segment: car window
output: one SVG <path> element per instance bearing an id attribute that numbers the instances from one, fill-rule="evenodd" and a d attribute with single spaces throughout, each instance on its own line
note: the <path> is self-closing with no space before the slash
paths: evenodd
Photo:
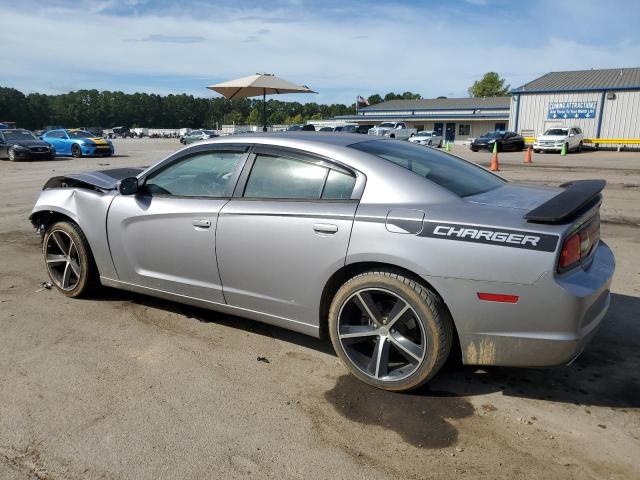
<path id="1" fill-rule="evenodd" d="M 260 154 L 256 158 L 245 188 L 244 196 L 258 198 L 286 198 L 309 199 L 319 199 L 327 172 L 327 168 L 291 158 L 281 156 L 265 155 Z"/>
<path id="2" fill-rule="evenodd" d="M 504 185 L 505 181 L 472 163 L 449 154 L 432 149 L 428 149 L 412 143 L 382 140 L 375 140 L 352 144 L 350 148 L 372 154 L 396 164 L 413 172 L 435 183 L 461 197 L 482 193 Z"/>
<path id="3" fill-rule="evenodd" d="M 356 179 L 351 175 L 339 172 L 335 170 L 330 170 L 322 194 L 322 199 L 350 199 L 354 188 Z"/>
<path id="4" fill-rule="evenodd" d="M 197 154 L 172 164 L 166 168 L 149 176 L 145 183 L 145 190 L 149 193 L 182 196 L 224 197 L 228 183 L 238 163 L 244 154 L 241 152 L 223 151 L 221 152 L 206 152 Z"/>

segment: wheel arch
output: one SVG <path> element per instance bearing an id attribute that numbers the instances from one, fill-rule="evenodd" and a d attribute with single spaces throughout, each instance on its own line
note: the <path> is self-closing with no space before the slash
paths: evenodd
<path id="1" fill-rule="evenodd" d="M 453 336 L 450 356 L 455 355 L 462 358 L 459 338 L 456 325 L 450 310 L 445 300 L 435 287 L 418 274 L 406 268 L 390 263 L 375 261 L 360 261 L 354 263 L 346 264 L 332 274 L 324 286 L 321 297 L 319 311 L 319 332 L 320 338 L 325 339 L 329 338 L 328 327 L 328 316 L 331 303 L 338 289 L 349 279 L 356 275 L 369 271 L 383 271 L 397 273 L 402 275 L 422 285 L 432 291 L 442 302 L 452 323 L 452 328 Z"/>
<path id="2" fill-rule="evenodd" d="M 95 260 L 93 247 L 90 240 L 86 235 L 86 231 L 73 213 L 64 209 L 51 207 L 51 209 L 45 209 L 34 212 L 30 215 L 29 219 L 40 235 L 41 239 L 44 239 L 44 234 L 49 226 L 60 221 L 66 221 L 74 223 L 82 231 L 85 236 L 86 241 L 89 247 L 89 255 L 95 269 L 99 274 L 99 268 Z"/>

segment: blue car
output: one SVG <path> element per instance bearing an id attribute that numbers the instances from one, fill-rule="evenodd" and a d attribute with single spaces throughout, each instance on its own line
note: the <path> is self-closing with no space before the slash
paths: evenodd
<path id="1" fill-rule="evenodd" d="M 111 141 L 96 136 L 90 132 L 77 129 L 58 129 L 45 132 L 40 138 L 54 147 L 58 155 L 71 155 L 77 158 L 84 156 L 112 155 L 114 151 L 113 145 Z"/>

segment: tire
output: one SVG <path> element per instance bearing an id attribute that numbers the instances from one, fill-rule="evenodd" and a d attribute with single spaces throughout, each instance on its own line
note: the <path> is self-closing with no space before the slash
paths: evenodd
<path id="1" fill-rule="evenodd" d="M 15 162 L 16 160 L 15 152 L 14 152 L 13 148 L 9 148 L 7 153 L 9 161 Z"/>
<path id="2" fill-rule="evenodd" d="M 471 148 L 471 151 L 476 152 L 478 152 L 478 149 L 476 148 Z"/>
<path id="3" fill-rule="evenodd" d="M 390 138 L 391 138 L 395 139 L 395 134 L 390 134 Z"/>
<path id="4" fill-rule="evenodd" d="M 453 325 L 447 310 L 442 301 L 428 288 L 400 274 L 387 271 L 374 271 L 360 274 L 345 282 L 335 295 L 329 311 L 329 332 L 333 346 L 338 356 L 356 378 L 370 385 L 384 390 L 400 392 L 417 388 L 431 379 L 445 363 L 451 349 L 453 334 Z M 374 312 L 373 316 L 379 318 L 374 323 L 367 312 Z M 364 307 L 361 297 L 369 305 L 373 305 L 373 309 Z"/>
<path id="5" fill-rule="evenodd" d="M 76 158 L 81 158 L 82 156 L 82 150 L 80 146 L 76 144 L 75 143 L 72 147 L 71 152 L 72 156 Z"/>
<path id="6" fill-rule="evenodd" d="M 47 272 L 52 283 L 62 294 L 70 298 L 86 297 L 98 284 L 98 275 L 89 245 L 83 232 L 76 224 L 68 221 L 61 221 L 53 224 L 48 227 L 43 238 L 43 255 Z"/>
<path id="7" fill-rule="evenodd" d="M 533 148 L 533 152 L 537 154 L 540 153 L 540 150 L 534 149 Z"/>
<path id="8" fill-rule="evenodd" d="M 583 149 L 583 143 L 584 142 L 580 141 L 576 151 L 577 153 L 581 153 Z"/>

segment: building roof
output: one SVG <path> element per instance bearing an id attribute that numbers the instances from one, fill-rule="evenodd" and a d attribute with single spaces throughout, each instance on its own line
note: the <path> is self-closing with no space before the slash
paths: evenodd
<path id="1" fill-rule="evenodd" d="M 411 100 L 392 100 L 362 108 L 359 111 L 374 111 L 391 110 L 395 111 L 406 110 L 445 110 L 468 109 L 510 109 L 510 97 L 505 96 L 503 97 L 469 98 L 446 98 Z"/>
<path id="2" fill-rule="evenodd" d="M 550 72 L 532 81 L 513 90 L 512 93 L 535 92 L 587 91 L 593 91 L 629 89 L 640 89 L 640 68 L 618 68 L 614 69 L 586 70 L 572 71 Z"/>

